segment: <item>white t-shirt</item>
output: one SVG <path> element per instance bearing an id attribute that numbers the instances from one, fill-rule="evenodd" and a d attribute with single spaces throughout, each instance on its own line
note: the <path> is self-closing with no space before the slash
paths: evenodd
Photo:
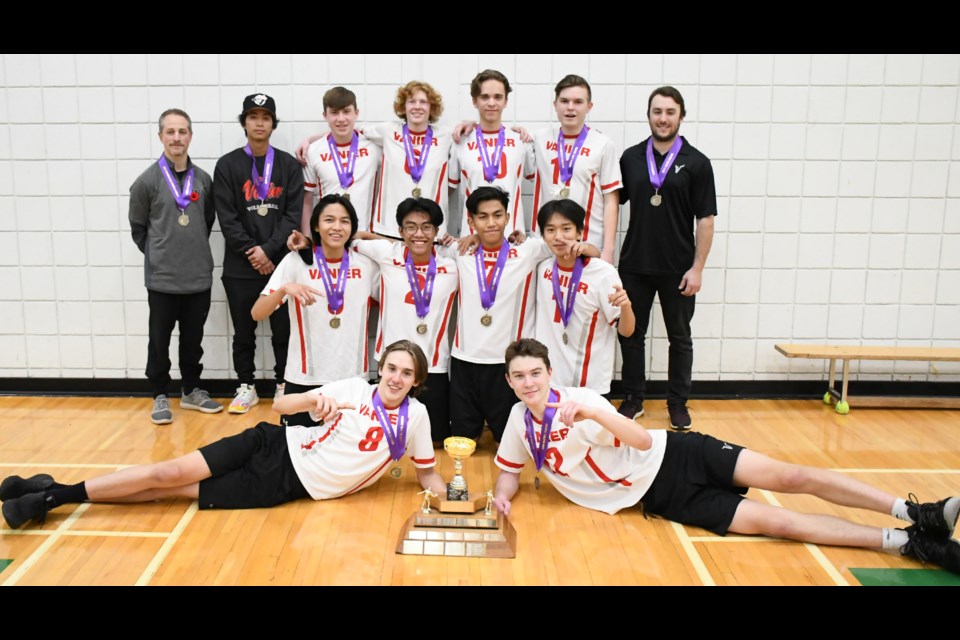
<path id="1" fill-rule="evenodd" d="M 448 216 L 448 160 L 452 143 L 451 132 L 432 125 L 433 139 L 424 170 L 418 185 L 414 183 L 407 165 L 402 122 L 388 122 L 375 125 L 364 130 L 366 136 L 374 142 L 381 145 L 383 152 L 379 187 L 372 217 L 372 232 L 399 238 L 396 216 L 397 205 L 411 196 L 415 187 L 420 188 L 420 196 L 437 202 L 444 214 L 445 220 Z M 425 134 L 410 134 L 415 155 L 419 157 Z M 436 236 L 441 239 L 445 234 L 446 226 L 444 222 Z"/>
<path id="2" fill-rule="evenodd" d="M 611 139 L 592 128 L 588 128 L 588 133 L 578 156 L 575 161 L 567 198 L 572 199 L 586 210 L 583 240 L 603 250 L 603 195 L 620 189 L 622 185 L 618 155 Z M 558 123 L 536 131 L 531 149 L 536 165 L 532 229 L 536 230 L 536 215 L 540 207 L 548 201 L 561 198 L 560 191 L 566 185 L 560 182 L 560 169 L 557 156 Z M 570 154 L 577 136 L 566 136 L 566 156 Z"/>
<path id="3" fill-rule="evenodd" d="M 535 169 L 532 154 L 528 153 L 529 144 L 523 143 L 518 134 L 505 127 L 505 138 L 497 175 L 493 182 L 487 182 L 483 169 L 483 165 L 477 143 L 475 130 L 463 135 L 459 144 L 455 144 L 451 153 L 449 169 L 449 184 L 453 189 L 463 185 L 464 204 L 461 216 L 460 236 L 468 235 L 469 225 L 465 203 L 467 197 L 479 186 L 493 186 L 502 188 L 510 197 L 508 213 L 509 217 L 504 234 L 508 236 L 516 229 L 524 230 L 528 229 L 521 200 L 521 184 L 524 178 L 533 179 Z M 489 132 L 483 131 L 484 139 L 488 154 L 491 159 L 498 139 L 498 131 Z"/>
<path id="4" fill-rule="evenodd" d="M 593 420 L 576 421 L 571 429 L 555 419 L 550 432 L 551 445 L 547 450 L 542 472 L 562 495 L 578 505 L 612 514 L 638 503 L 652 484 L 662 464 L 666 445 L 666 430 L 649 430 L 653 441 L 650 450 L 642 451 L 623 444 L 609 431 Z M 505 471 L 519 474 L 527 459 L 533 456 L 525 435 L 524 404 L 520 401 L 512 408 L 495 460 L 496 464 Z M 604 409 L 616 413 L 616 409 L 596 392 L 583 388 L 552 387 L 560 393 L 560 401 L 571 399 L 585 405 Z M 534 418 L 534 431 L 539 442 L 541 424 Z"/>
<path id="5" fill-rule="evenodd" d="M 427 358 L 430 373 L 444 373 L 448 371 L 450 352 L 450 319 L 459 284 L 456 260 L 435 251 L 436 271 L 431 302 L 427 315 L 422 320 L 418 317 L 405 266 L 408 250 L 404 244 L 385 240 L 361 241 L 354 242 L 355 250 L 377 262 L 380 269 L 380 304 L 375 356 L 378 362 L 385 346 L 401 339 L 408 339 L 420 346 Z M 423 290 L 428 264 L 415 264 L 419 287 Z M 428 328 L 424 334 L 417 333 L 417 326 L 424 322 Z"/>
<path id="6" fill-rule="evenodd" d="M 533 282 L 535 266 L 552 253 L 540 238 L 531 238 L 519 245 L 510 245 L 493 306 L 488 311 L 482 308 L 475 258 L 472 254 L 457 257 L 460 283 L 458 322 L 452 353 L 452 357 L 479 364 L 496 364 L 504 362 L 504 351 L 511 342 L 526 336 L 532 336 L 534 331 L 535 288 Z M 499 251 L 483 251 L 483 262 L 488 286 L 496 264 Z M 489 326 L 481 325 L 481 318 L 485 315 L 492 317 Z"/>
<path id="7" fill-rule="evenodd" d="M 553 373 L 553 379 L 557 384 L 589 388 L 601 394 L 609 393 L 614 366 L 617 337 L 616 323 L 620 316 L 620 308 L 610 303 L 608 297 L 614 290 L 614 284 L 622 286 L 619 275 L 613 266 L 597 258 L 586 258 L 573 309 L 566 331 L 569 343 L 563 344 L 564 329 L 558 306 L 555 301 L 551 276 L 554 262 L 552 257 L 541 262 L 537 268 L 537 305 L 535 338 L 548 347 Z M 573 270 L 560 268 L 560 286 L 565 306 L 568 299 L 568 285 Z"/>
<path id="8" fill-rule="evenodd" d="M 312 427 L 292 426 L 285 428 L 291 461 L 298 476 L 304 487 L 314 500 L 334 498 L 353 493 L 371 485 L 390 467 L 392 460 L 387 440 L 372 405 L 372 397 L 377 385 L 355 378 L 334 382 L 308 392 L 333 397 L 341 403 L 352 403 L 357 409 L 343 410 L 331 423 Z M 410 456 L 415 468 L 432 468 L 435 464 L 429 418 L 425 407 L 414 398 L 409 398 L 408 423 L 405 455 Z M 392 424 L 396 425 L 398 408 L 385 407 Z"/>
<path id="9" fill-rule="evenodd" d="M 285 380 L 306 386 L 317 385 L 356 376 L 367 378 L 369 366 L 367 342 L 370 298 L 378 286 L 379 268 L 374 262 L 362 255 L 351 253 L 349 272 L 346 279 L 343 310 L 338 314 L 332 313 L 324 297 L 308 307 L 301 305 L 297 299 L 283 298 L 288 304 L 290 319 L 290 333 Z M 286 255 L 271 276 L 261 295 L 267 295 L 279 289 L 288 282 L 303 284 L 321 292 L 325 291 L 318 264 L 306 265 L 295 251 Z M 328 261 L 331 278 L 335 285 L 341 260 Z M 340 318 L 339 328 L 332 328 L 329 321 L 336 316 Z"/>
<path id="10" fill-rule="evenodd" d="M 348 194 L 358 216 L 358 228 L 362 230 L 370 230 L 377 174 L 381 163 L 382 151 L 379 145 L 373 143 L 358 130 L 358 149 L 354 167 L 353 182 L 345 190 L 340 184 L 330 151 L 328 139 L 332 141 L 330 134 L 314 142 L 307 149 L 307 165 L 303 168 L 305 197 L 310 197 L 310 193 L 316 194 L 317 199 L 329 194 Z M 345 168 L 349 157 L 350 143 L 336 146 L 341 159 L 341 165 Z"/>

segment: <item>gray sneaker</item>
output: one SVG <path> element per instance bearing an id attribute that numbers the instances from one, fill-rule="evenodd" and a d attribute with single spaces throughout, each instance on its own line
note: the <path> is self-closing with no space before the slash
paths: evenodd
<path id="1" fill-rule="evenodd" d="M 183 394 L 181 398 L 180 405 L 182 409 L 188 409 L 197 410 L 206 413 L 217 413 L 223 411 L 223 406 L 210 398 L 208 392 L 200 388 L 196 388 L 188 394 Z"/>
<path id="2" fill-rule="evenodd" d="M 159 395 L 154 400 L 151 416 L 151 421 L 155 424 L 160 425 L 172 423 L 173 419 L 172 413 L 169 407 L 169 402 L 166 395 Z"/>

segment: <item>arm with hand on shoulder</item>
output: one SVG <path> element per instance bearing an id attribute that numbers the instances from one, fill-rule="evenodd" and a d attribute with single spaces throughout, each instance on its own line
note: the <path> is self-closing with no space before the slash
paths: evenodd
<path id="1" fill-rule="evenodd" d="M 635 421 L 619 414 L 615 411 L 582 404 L 573 400 L 565 400 L 558 403 L 546 403 L 546 407 L 553 407 L 557 409 L 555 420 L 559 420 L 568 427 L 572 427 L 574 422 L 582 420 L 592 420 L 610 432 L 625 445 L 641 450 L 648 450 L 652 445 L 652 438 L 649 433 Z"/>

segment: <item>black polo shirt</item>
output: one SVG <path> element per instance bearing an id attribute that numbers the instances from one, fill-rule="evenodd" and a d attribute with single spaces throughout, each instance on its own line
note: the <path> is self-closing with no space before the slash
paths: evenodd
<path id="1" fill-rule="evenodd" d="M 668 275 L 683 274 L 692 267 L 695 255 L 694 219 L 717 214 L 717 206 L 713 170 L 709 159 L 683 138 L 683 145 L 659 192 L 662 197 L 661 206 L 655 207 L 649 202 L 655 191 L 649 179 L 646 157 L 648 139 L 625 150 L 620 160 L 623 187 L 620 192 L 620 204 L 631 202 L 630 220 L 619 258 L 619 270 L 623 272 Z M 658 169 L 662 166 L 665 156 L 654 150 L 654 158 Z"/>

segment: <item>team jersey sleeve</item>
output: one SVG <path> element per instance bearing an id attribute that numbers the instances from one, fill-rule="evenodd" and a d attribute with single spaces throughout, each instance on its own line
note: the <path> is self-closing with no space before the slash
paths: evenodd
<path id="1" fill-rule="evenodd" d="M 524 425 L 523 417 L 524 413 L 524 407 L 521 402 L 514 406 L 509 415 L 506 427 L 495 458 L 495 463 L 500 469 L 512 473 L 520 473 L 529 457 L 523 443 Z"/>
<path id="2" fill-rule="evenodd" d="M 451 146 L 448 163 L 448 186 L 453 189 L 457 189 L 461 183 L 460 162 L 460 155 L 461 145 L 465 142 L 462 136 L 460 144 L 455 144 Z"/>
<path id="3" fill-rule="evenodd" d="M 612 433 L 597 422 L 591 420 L 587 420 L 582 422 L 582 427 L 587 429 L 587 440 L 593 445 L 599 447 L 621 447 L 620 441 Z M 584 405 L 594 407 L 610 413 L 616 413 L 616 408 L 598 393 L 588 388 L 567 389 L 571 395 L 575 395 L 574 399 Z"/>
<path id="4" fill-rule="evenodd" d="M 378 263 L 390 259 L 393 249 L 394 243 L 388 240 L 379 239 L 377 240 L 355 240 L 352 245 L 358 253 L 369 258 Z"/>
<path id="5" fill-rule="evenodd" d="M 369 383 L 359 378 L 352 378 L 332 382 L 317 388 L 305 392 L 309 394 L 320 395 L 334 398 L 341 403 L 352 403 L 359 409 L 360 402 L 371 399 L 364 394 L 371 393 Z M 315 423 L 320 422 L 312 409 L 308 411 L 309 418 Z"/>
<path id="6" fill-rule="evenodd" d="M 294 276 L 292 268 L 294 265 L 293 260 L 300 260 L 299 255 L 295 253 L 290 253 L 282 259 L 280 263 L 271 275 L 265 287 L 261 292 L 261 295 L 268 295 L 273 292 L 278 290 L 285 284 L 294 280 Z M 286 294 L 282 300 L 286 301 L 288 297 Z"/>
<path id="7" fill-rule="evenodd" d="M 536 172 L 536 164 L 533 143 L 521 143 L 523 150 L 523 157 L 522 161 L 523 165 L 522 169 L 523 177 L 528 180 L 532 180 L 535 176 Z"/>
<path id="8" fill-rule="evenodd" d="M 620 166 L 612 140 L 608 140 L 603 149 L 601 157 L 600 180 L 601 192 L 605 194 L 619 190 L 622 186 Z"/>
<path id="9" fill-rule="evenodd" d="M 307 156 L 307 163 L 302 169 L 305 192 L 318 193 L 319 189 L 319 177 L 317 172 L 315 166 L 319 158 L 319 153 L 318 146 L 322 140 L 317 140 L 308 147 Z"/>
<path id="10" fill-rule="evenodd" d="M 531 265 L 534 266 L 553 255 L 548 245 L 539 237 L 530 237 L 519 247 L 523 248 L 526 247 L 530 251 L 531 261 Z"/>
<path id="11" fill-rule="evenodd" d="M 600 287 L 598 293 L 600 297 L 600 307 L 607 322 L 612 325 L 620 318 L 621 312 L 621 308 L 609 302 L 609 297 L 614 291 L 614 285 L 618 285 L 622 287 L 622 282 L 616 270 L 612 267 L 604 270 L 603 276 L 600 280 Z"/>
<path id="12" fill-rule="evenodd" d="M 712 215 L 717 215 L 717 207 L 714 175 L 711 163 L 708 159 L 705 159 L 704 165 L 701 171 L 696 173 L 696 179 L 691 192 L 692 196 L 691 200 L 694 209 L 694 213 L 697 218 L 701 218 Z"/>
<path id="13" fill-rule="evenodd" d="M 421 469 L 431 468 L 435 466 L 436 462 L 432 441 L 430 421 L 425 406 L 418 402 L 412 400 L 410 404 L 410 411 L 411 421 L 408 428 L 411 436 L 408 440 L 408 446 L 407 453 L 416 468 Z"/>
<path id="14" fill-rule="evenodd" d="M 391 126 L 391 124 L 386 122 L 372 125 L 363 129 L 362 132 L 365 137 L 372 142 L 382 147 L 384 141 L 387 135 L 387 131 Z"/>

